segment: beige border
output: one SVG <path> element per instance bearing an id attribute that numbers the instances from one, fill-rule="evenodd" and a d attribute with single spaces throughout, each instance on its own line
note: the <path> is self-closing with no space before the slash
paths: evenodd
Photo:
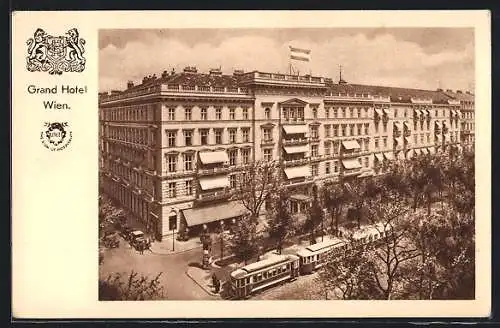
<path id="1" fill-rule="evenodd" d="M 105 318 L 134 317 L 138 318 L 241 317 L 374 317 L 428 316 L 437 317 L 451 316 L 464 317 L 489 315 L 491 282 L 490 171 L 490 107 L 491 86 L 490 81 L 490 15 L 488 11 L 379 11 L 375 12 L 359 11 L 286 11 L 164 12 L 14 12 L 13 17 L 13 111 L 12 115 L 13 159 L 13 315 L 19 318 Z M 97 92 L 98 67 L 97 38 L 98 29 L 117 28 L 229 27 L 376 27 L 475 27 L 476 45 L 476 127 L 478 162 L 476 175 L 477 187 L 477 223 L 476 301 L 389 301 L 301 301 L 203 302 L 199 301 L 129 302 L 98 302 L 96 281 L 97 273 L 96 227 L 97 221 Z M 28 73 L 25 69 L 26 41 L 37 27 L 42 27 L 50 34 L 61 35 L 74 26 L 78 28 L 82 37 L 86 39 L 87 68 L 83 74 L 67 74 L 51 77 L 43 73 Z M 44 120 L 68 120 L 73 132 L 73 141 L 63 152 L 48 152 L 40 143 L 39 136 Z M 81 96 L 36 96 L 27 94 L 26 87 L 30 84 L 45 86 L 68 84 L 88 85 L 89 93 Z M 68 101 L 72 106 L 71 112 L 51 113 L 45 111 L 40 102 L 45 99 Z"/>

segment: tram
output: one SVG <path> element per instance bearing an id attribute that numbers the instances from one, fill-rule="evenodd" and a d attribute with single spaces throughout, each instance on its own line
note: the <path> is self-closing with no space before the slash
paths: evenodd
<path id="1" fill-rule="evenodd" d="M 327 260 L 329 253 L 338 248 L 342 248 L 347 244 L 345 240 L 339 238 L 335 238 L 308 246 L 296 253 L 299 258 L 300 268 L 300 274 L 309 274 L 316 270 L 325 264 Z"/>
<path id="2" fill-rule="evenodd" d="M 299 275 L 299 258 L 294 255 L 274 255 L 269 258 L 250 264 L 231 272 L 230 277 L 230 288 L 233 297 L 240 299 L 245 298 L 261 290 L 278 284 L 296 279 Z"/>

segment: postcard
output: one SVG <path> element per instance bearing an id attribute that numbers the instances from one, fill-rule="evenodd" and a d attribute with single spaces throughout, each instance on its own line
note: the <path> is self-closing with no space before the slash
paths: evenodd
<path id="1" fill-rule="evenodd" d="M 247 318 L 487 317 L 491 308 L 491 242 L 490 18 L 489 11 L 315 11 L 56 11 L 12 13 L 12 194 L 13 314 L 15 318 Z"/>

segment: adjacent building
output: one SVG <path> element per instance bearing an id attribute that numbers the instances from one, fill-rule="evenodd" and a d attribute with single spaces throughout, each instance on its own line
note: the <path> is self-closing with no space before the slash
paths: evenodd
<path id="1" fill-rule="evenodd" d="M 292 209 L 296 212 L 303 210 L 312 186 L 326 180 L 351 179 L 384 173 L 388 161 L 412 157 L 418 154 L 438 152 L 449 146 L 473 143 L 474 119 L 474 97 L 471 93 L 449 92 L 351 84 L 341 79 L 335 83 L 330 78 L 235 70 L 231 75 L 223 74 L 219 68 L 201 74 L 195 67 L 186 67 L 181 73 L 165 72 L 160 76 L 145 77 L 139 86 L 129 82 L 125 90 L 99 95 L 100 139 L 100 188 L 118 201 L 145 224 L 158 240 L 179 231 L 195 233 L 205 225 L 213 225 L 225 220 L 233 221 L 245 213 L 245 208 L 237 201 L 229 201 L 244 166 L 256 161 L 279 161 L 285 182 L 293 191 Z"/>

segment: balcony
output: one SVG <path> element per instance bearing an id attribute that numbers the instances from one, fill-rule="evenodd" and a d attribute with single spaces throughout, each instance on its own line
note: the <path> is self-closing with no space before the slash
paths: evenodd
<path id="1" fill-rule="evenodd" d="M 286 160 L 285 158 L 284 163 L 285 167 L 295 166 L 307 164 L 310 162 L 309 158 L 303 158 L 301 159 Z"/>
<path id="2" fill-rule="evenodd" d="M 202 202 L 207 202 L 219 200 L 224 200 L 229 198 L 232 194 L 232 193 L 228 188 L 227 190 L 223 190 L 214 192 L 200 192 L 197 196 L 195 202 L 199 203 Z"/>
<path id="3" fill-rule="evenodd" d="M 343 173 L 344 176 L 351 176 L 356 175 L 361 173 L 362 168 L 354 168 L 352 169 L 344 169 L 342 173 Z"/>
<path id="4" fill-rule="evenodd" d="M 261 141 L 261 146 L 268 145 L 273 145 L 275 143 L 273 139 L 264 139 L 262 140 Z"/>
<path id="5" fill-rule="evenodd" d="M 309 143 L 307 138 L 294 138 L 296 139 L 290 138 L 292 139 L 283 139 L 282 142 L 284 146 L 295 145 L 300 145 Z"/>
<path id="6" fill-rule="evenodd" d="M 281 123 L 284 124 L 306 124 L 305 121 L 306 120 L 302 117 L 298 117 L 300 118 L 283 118 Z"/>
<path id="7" fill-rule="evenodd" d="M 189 176 L 195 175 L 193 174 L 196 172 L 192 171 L 177 171 L 175 172 L 164 172 L 163 175 L 164 177 L 169 178 L 179 178 Z"/>
<path id="8" fill-rule="evenodd" d="M 229 166 L 221 166 L 219 167 L 211 168 L 207 169 L 199 168 L 197 172 L 198 176 L 214 175 L 215 174 L 227 173 L 231 171 L 233 167 Z"/>

